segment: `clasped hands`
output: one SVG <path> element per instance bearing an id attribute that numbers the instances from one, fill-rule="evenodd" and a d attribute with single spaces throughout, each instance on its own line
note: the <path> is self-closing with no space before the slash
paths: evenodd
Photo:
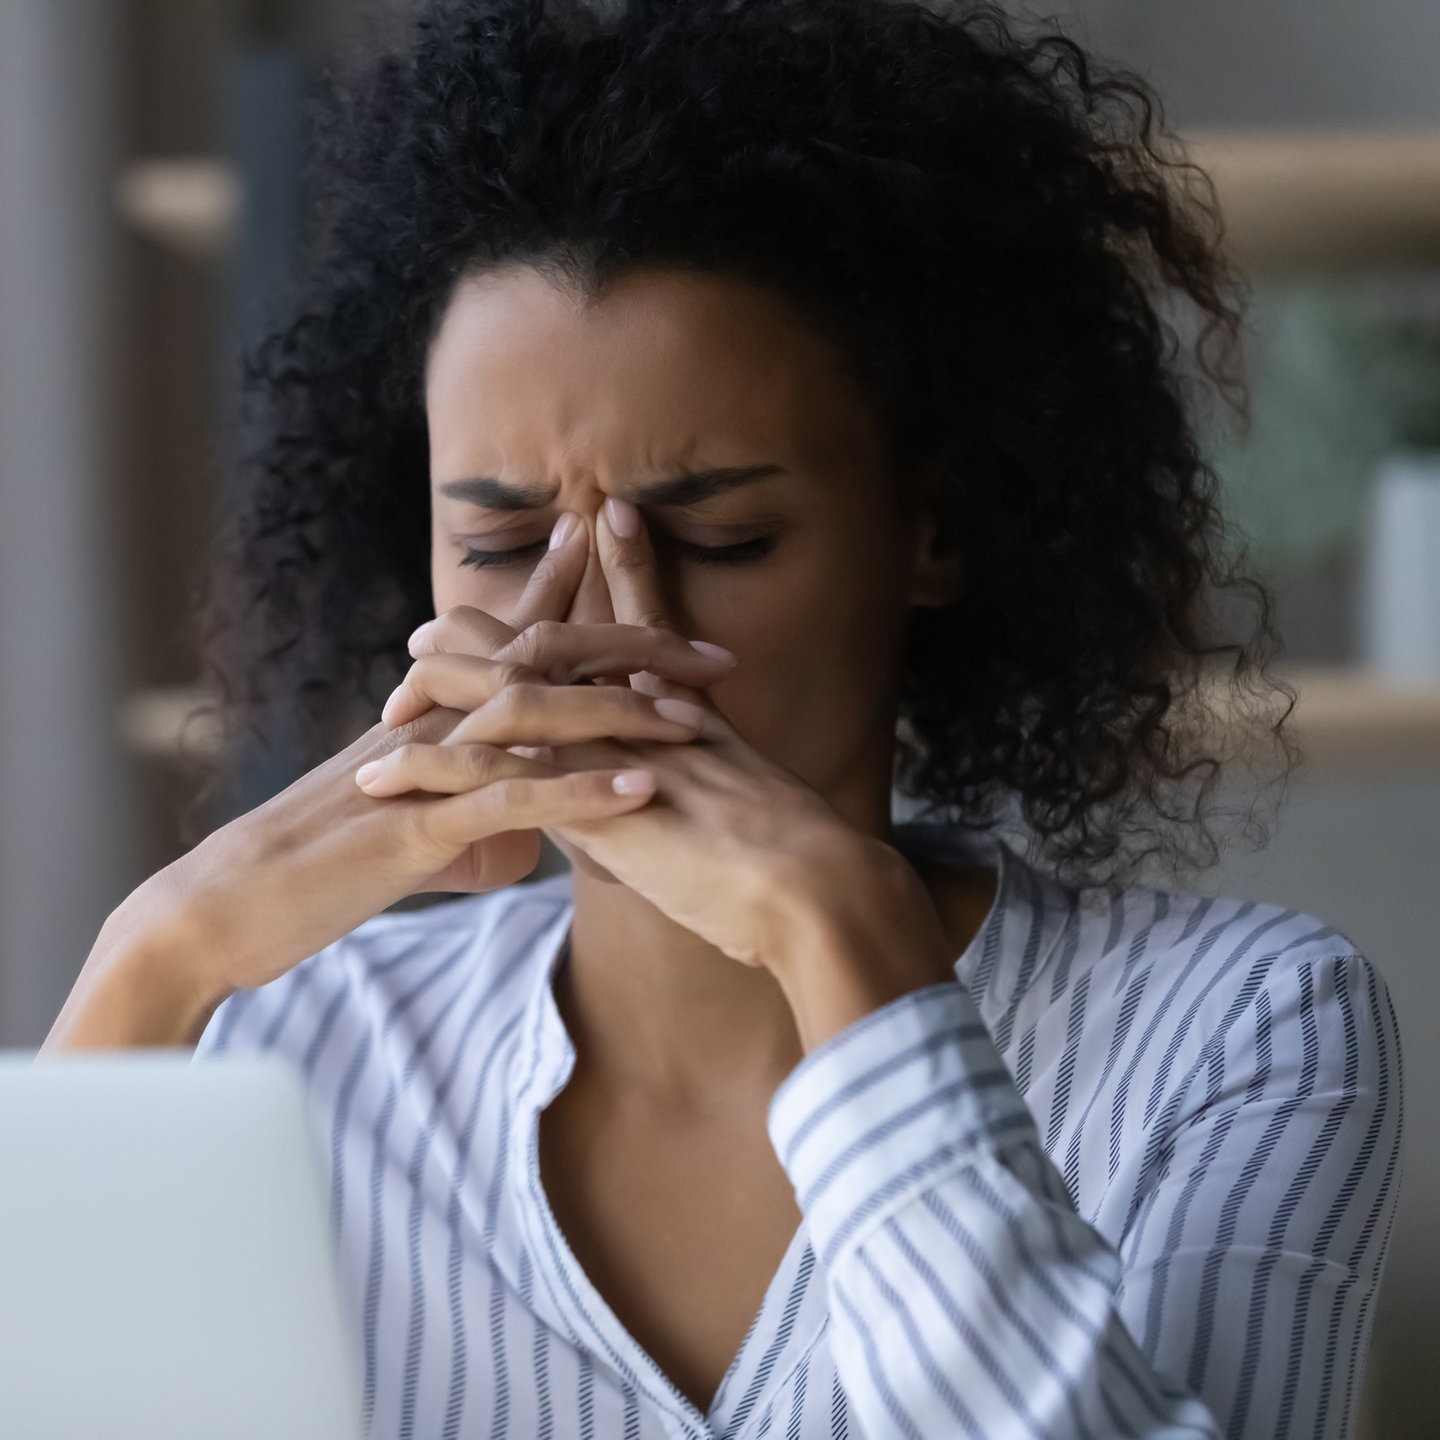
<path id="1" fill-rule="evenodd" d="M 473 607 L 454 607 L 416 631 L 409 644 L 414 663 L 383 709 L 382 721 L 392 732 L 410 727 L 438 706 L 462 716 L 441 739 L 406 738 L 356 773 L 356 784 L 372 797 L 469 796 L 472 802 L 508 808 L 524 826 L 536 795 L 561 777 L 592 777 L 629 801 L 619 812 L 539 824 L 552 838 L 578 850 L 676 921 L 738 962 L 772 969 L 795 1004 L 812 1008 L 817 985 L 828 997 L 801 1035 L 811 1042 L 906 989 L 953 977 L 934 910 L 918 879 L 893 849 L 856 829 L 809 785 L 756 751 L 720 713 L 702 689 L 732 673 L 736 661 L 718 647 L 687 642 L 672 625 L 646 529 L 633 507 L 611 500 L 595 515 L 596 555 L 590 556 L 584 525 L 562 521 L 508 623 Z M 589 625 L 564 621 L 586 568 L 599 564 L 616 623 Z M 487 884 L 468 885 L 450 869 L 434 888 L 488 888 L 497 882 L 494 865 L 472 863 Z M 504 842 L 517 855 L 513 831 L 471 847 Z"/>

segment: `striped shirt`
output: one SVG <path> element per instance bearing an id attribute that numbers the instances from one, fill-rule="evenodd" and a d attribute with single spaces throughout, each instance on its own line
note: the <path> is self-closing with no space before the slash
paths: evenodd
<path id="1" fill-rule="evenodd" d="M 1001 840 L 915 823 L 895 831 L 902 850 L 994 866 L 999 884 L 988 917 L 956 963 L 956 979 L 902 995 L 805 1055 L 773 1096 L 767 1133 L 794 1187 L 803 1220 L 707 1413 L 688 1401 L 619 1322 L 569 1250 L 540 1185 L 537 1120 L 575 1063 L 550 982 L 568 944 L 572 904 L 569 875 L 371 920 L 267 986 L 234 994 L 213 1016 L 198 1051 L 278 1051 L 303 1071 L 328 1172 L 344 1299 L 362 1359 L 366 1432 L 375 1437 L 680 1440 L 708 1437 L 1136 1437 L 1224 1435 L 1289 1440 L 1345 1436 L 1355 1410 L 1373 1304 L 1397 1200 L 1402 1102 L 1397 1024 L 1384 982 L 1344 935 L 1314 916 L 1271 905 L 1144 886 L 1065 888 Z"/>

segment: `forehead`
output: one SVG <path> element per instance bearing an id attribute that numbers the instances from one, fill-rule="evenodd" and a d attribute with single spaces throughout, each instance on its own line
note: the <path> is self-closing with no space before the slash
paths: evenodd
<path id="1" fill-rule="evenodd" d="M 836 453 L 870 452 L 875 443 L 873 419 L 831 343 L 812 330 L 781 296 L 737 277 L 652 268 L 629 271 L 599 300 L 588 302 L 531 267 L 515 266 L 461 280 L 448 306 L 428 355 L 425 380 L 432 463 L 436 475 L 471 472 L 479 459 L 533 473 L 540 466 L 555 474 L 572 464 L 662 468 L 702 458 L 714 462 L 760 458 L 799 465 L 825 464 Z"/>

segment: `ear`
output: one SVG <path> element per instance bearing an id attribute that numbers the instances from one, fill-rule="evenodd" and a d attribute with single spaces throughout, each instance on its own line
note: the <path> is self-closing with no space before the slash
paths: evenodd
<path id="1" fill-rule="evenodd" d="M 916 517 L 916 537 L 912 565 L 909 604 L 916 607 L 941 608 L 955 603 L 963 592 L 965 579 L 964 559 L 960 548 L 942 526 L 938 501 L 939 477 L 932 472 L 922 490 Z"/>

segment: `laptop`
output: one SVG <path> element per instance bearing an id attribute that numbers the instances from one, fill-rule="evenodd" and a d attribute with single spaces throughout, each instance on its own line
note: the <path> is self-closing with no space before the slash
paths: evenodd
<path id="1" fill-rule="evenodd" d="M 193 1058 L 188 1051 L 156 1050 L 46 1057 L 0 1051 L 0 1436 L 15 1440 L 349 1440 L 360 1437 L 359 1373 L 339 1292 L 325 1187 L 299 1076 L 286 1060 L 271 1056 Z"/>

